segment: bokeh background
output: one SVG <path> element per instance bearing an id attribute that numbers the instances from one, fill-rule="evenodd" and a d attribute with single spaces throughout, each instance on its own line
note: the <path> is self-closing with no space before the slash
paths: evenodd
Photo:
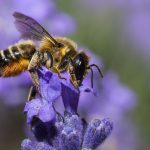
<path id="1" fill-rule="evenodd" d="M 33 17 L 48 29 L 48 31 L 54 35 L 65 36 L 69 37 L 75 41 L 81 46 L 93 52 L 92 57 L 97 57 L 97 62 L 99 58 L 104 74 L 104 78 L 102 82 L 102 90 L 99 91 L 101 96 L 96 99 L 99 103 L 100 107 L 95 107 L 92 98 L 92 103 L 86 106 L 93 106 L 96 110 L 100 109 L 99 113 L 100 117 L 104 114 L 110 116 L 113 121 L 114 119 L 114 134 L 106 141 L 101 149 L 106 150 L 139 150 L 143 149 L 148 150 L 150 146 L 150 121 L 149 117 L 150 113 L 150 81 L 149 83 L 150 72 L 150 1 L 146 0 L 75 0 L 64 0 L 66 1 L 58 0 L 0 0 L 0 49 L 5 49 L 10 45 L 18 41 L 20 35 L 14 27 L 12 13 L 15 11 L 20 11 Z M 22 74 L 20 77 L 5 79 L 0 78 L 0 149 L 11 150 L 20 149 L 20 143 L 27 135 L 27 130 L 25 126 L 25 117 L 23 114 L 23 109 L 31 83 L 28 74 Z M 87 102 L 81 102 L 81 107 L 84 111 L 84 106 Z M 80 112 L 85 116 L 85 112 Z"/>

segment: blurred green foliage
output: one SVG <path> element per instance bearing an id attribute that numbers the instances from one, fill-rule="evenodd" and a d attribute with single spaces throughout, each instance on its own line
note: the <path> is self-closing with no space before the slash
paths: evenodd
<path id="1" fill-rule="evenodd" d="M 118 10 L 111 9 L 103 11 L 90 9 L 91 8 L 85 9 L 79 5 L 76 5 L 79 0 L 73 1 L 75 0 L 65 0 L 65 2 L 61 0 L 57 0 L 58 5 L 64 12 L 68 12 L 70 15 L 74 16 L 77 22 L 77 31 L 72 38 L 74 40 L 85 45 L 101 57 L 104 63 L 106 69 L 112 69 L 116 71 L 120 76 L 121 81 L 126 84 L 130 86 L 136 93 L 138 97 L 138 101 L 136 109 L 131 113 L 127 115 L 135 122 L 137 129 L 139 129 L 141 137 L 143 137 L 139 140 L 143 140 L 143 144 L 138 149 L 149 147 L 150 131 L 150 122 L 149 118 L 150 110 L 149 108 L 150 104 L 150 91 L 149 74 L 150 76 L 149 69 L 150 69 L 147 63 L 143 60 L 141 56 L 138 55 L 135 48 L 131 44 L 129 40 L 122 36 L 121 31 L 121 24 L 122 18 L 125 14 Z"/>

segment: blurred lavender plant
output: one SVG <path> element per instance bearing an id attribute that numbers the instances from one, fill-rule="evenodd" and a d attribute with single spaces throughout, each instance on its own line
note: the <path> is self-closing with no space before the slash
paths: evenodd
<path id="1" fill-rule="evenodd" d="M 127 3 L 125 8 L 126 12 L 127 15 L 124 18 L 122 22 L 122 25 L 123 33 L 125 36 L 129 41 L 138 53 L 140 57 L 141 58 L 145 61 L 149 63 L 150 51 L 150 41 L 149 43 L 150 35 L 150 20 L 149 15 L 150 17 L 150 11 L 148 6 L 150 5 L 150 1 L 144 0 L 140 1 L 133 1 L 129 3 Z"/>
<path id="2" fill-rule="evenodd" d="M 107 118 L 101 120 L 95 119 L 88 124 L 84 119 L 80 117 L 77 113 L 78 104 L 79 100 L 79 93 L 73 86 L 68 79 L 67 81 L 63 81 L 58 78 L 57 75 L 53 74 L 45 68 L 40 68 L 38 72 L 40 84 L 40 94 L 34 99 L 29 102 L 27 102 L 24 111 L 27 116 L 27 122 L 31 127 L 31 129 L 36 139 L 37 140 L 33 140 L 27 139 L 23 140 L 21 147 L 22 147 L 22 150 L 32 150 L 30 149 L 42 150 L 93 150 L 97 148 L 108 136 L 111 133 L 113 126 L 112 122 Z M 55 100 L 59 98 L 61 95 L 64 104 L 65 110 L 63 116 L 55 110 L 54 104 Z"/>
<path id="3" fill-rule="evenodd" d="M 150 14 L 149 5 L 150 5 L 150 1 L 144 0 L 132 0 L 128 1 L 118 0 L 80 0 L 78 5 L 82 6 L 84 8 L 99 12 L 108 14 L 110 10 L 114 12 L 116 12 L 117 18 L 119 22 L 118 26 L 120 27 L 120 30 L 117 31 L 122 34 L 120 35 L 123 39 L 123 41 L 127 40 L 131 47 L 132 45 L 136 51 L 144 61 L 149 62 L 150 48 L 150 41 L 149 43 L 150 35 L 150 17 L 149 19 Z M 116 24 L 115 24 L 116 26 L 118 25 Z"/>
<path id="4" fill-rule="evenodd" d="M 12 15 L 14 11 L 19 11 L 30 16 L 31 16 L 41 23 L 41 24 L 46 25 L 45 29 L 48 29 L 52 35 L 60 35 L 58 36 L 68 35 L 72 34 L 75 30 L 76 28 L 76 24 L 73 18 L 67 14 L 59 10 L 58 9 L 56 5 L 54 0 L 45 0 L 43 3 L 43 0 L 15 0 L 9 1 L 11 0 L 6 0 L 4 1 L 0 1 L 0 7 L 1 11 L 0 20 L 0 39 L 4 39 L 0 42 L 0 49 L 4 49 L 18 41 L 20 36 L 15 27 L 13 23 L 13 19 Z M 27 90 L 28 90 L 31 83 L 28 75 L 24 73 L 21 76 L 4 79 L 0 79 L 0 93 L 1 97 L 7 105 L 14 106 L 15 106 L 25 101 L 25 99 L 27 96 Z M 5 92 L 10 88 L 15 90 L 12 90 L 13 94 Z M 12 94 L 14 97 L 12 100 Z"/>
<path id="5" fill-rule="evenodd" d="M 103 116 L 107 117 L 111 117 L 115 125 L 115 128 L 112 134 L 111 138 L 109 138 L 108 142 L 107 142 L 102 145 L 102 149 L 105 150 L 109 149 L 110 150 L 123 150 L 125 149 L 132 150 L 136 149 L 137 142 L 138 138 L 137 137 L 135 128 L 130 121 L 126 116 L 127 113 L 131 111 L 135 107 L 136 101 L 136 97 L 133 91 L 126 86 L 121 84 L 116 73 L 113 71 L 109 71 L 107 72 L 106 72 L 103 80 L 99 82 L 97 82 L 98 80 L 99 79 L 95 80 L 95 88 L 97 88 L 99 92 L 100 93 L 97 92 L 98 96 L 94 97 L 89 93 L 81 93 L 81 99 L 79 104 L 80 106 L 79 112 L 85 117 L 89 120 L 94 117 L 103 117 Z M 89 77 L 84 81 L 88 83 Z"/>
<path id="6" fill-rule="evenodd" d="M 114 71 L 110 70 L 106 72 L 105 71 L 104 77 L 101 81 L 98 73 L 94 72 L 94 94 L 96 94 L 96 96 L 94 96 L 90 93 L 87 92 L 81 93 L 80 97 L 81 99 L 79 102 L 79 113 L 88 120 L 91 120 L 91 118 L 96 117 L 103 117 L 103 116 L 112 118 L 113 121 L 115 125 L 115 127 L 111 136 L 101 147 L 104 150 L 133 150 L 137 148 L 137 142 L 138 138 L 136 134 L 136 130 L 132 123 L 130 121 L 126 116 L 126 114 L 134 109 L 136 105 L 136 102 L 137 98 L 134 92 L 128 86 L 124 85 L 119 81 L 119 77 L 118 76 Z M 91 59 L 90 62 L 98 65 L 102 67 L 102 61 L 94 55 L 88 51 L 90 57 L 91 55 Z M 83 86 L 90 87 L 90 80 L 91 76 L 89 73 L 85 79 L 84 78 L 83 85 L 85 85 Z"/>

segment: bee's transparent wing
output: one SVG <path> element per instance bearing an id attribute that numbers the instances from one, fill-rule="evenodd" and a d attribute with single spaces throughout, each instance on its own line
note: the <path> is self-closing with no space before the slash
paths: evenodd
<path id="1" fill-rule="evenodd" d="M 52 43 L 55 45 L 57 45 L 57 41 L 41 26 L 37 21 L 30 17 L 18 12 L 14 12 L 13 15 L 15 18 L 15 25 L 18 31 L 21 33 L 23 39 L 24 38 L 29 38 L 35 40 L 41 40 L 45 37 L 49 37 L 50 38 Z"/>

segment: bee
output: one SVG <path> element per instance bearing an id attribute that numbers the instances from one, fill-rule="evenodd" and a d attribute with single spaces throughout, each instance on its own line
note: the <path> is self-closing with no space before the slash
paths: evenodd
<path id="1" fill-rule="evenodd" d="M 14 15 L 15 21 L 15 25 L 17 29 L 21 34 L 21 38 L 26 39 L 8 47 L 7 49 L 0 51 L 0 77 L 6 77 L 15 76 L 20 74 L 24 71 L 29 71 L 34 84 L 39 89 L 38 77 L 36 69 L 42 66 L 46 67 L 52 72 L 56 73 L 60 79 L 65 79 L 61 75 L 62 72 L 68 71 L 70 75 L 70 80 L 76 89 L 80 87 L 84 78 L 88 73 L 90 69 L 92 74 L 91 80 L 92 88 L 93 86 L 93 72 L 92 67 L 96 67 L 103 78 L 102 72 L 99 67 L 95 64 L 89 64 L 89 58 L 84 51 L 78 52 L 76 43 L 69 39 L 65 37 L 52 37 L 37 21 L 30 17 L 18 12 L 14 12 L 13 17 Z M 36 41 L 39 41 L 38 47 Z"/>

